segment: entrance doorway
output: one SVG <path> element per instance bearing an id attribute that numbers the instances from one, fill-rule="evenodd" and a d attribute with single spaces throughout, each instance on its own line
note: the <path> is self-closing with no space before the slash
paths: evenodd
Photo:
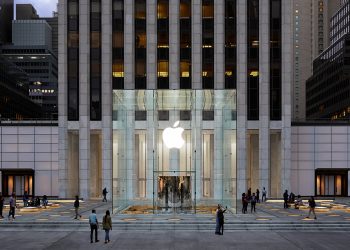
<path id="1" fill-rule="evenodd" d="M 348 170 L 338 169 L 320 169 L 316 170 L 316 192 L 315 192 L 317 196 L 348 196 Z"/>
<path id="2" fill-rule="evenodd" d="M 15 193 L 17 197 L 18 196 L 23 196 L 25 191 L 27 191 L 29 195 L 30 196 L 34 196 L 34 170 L 28 169 L 30 170 L 23 169 L 19 169 L 21 170 L 1 170 L 2 176 L 2 192 L 4 196 L 9 196 L 13 193 Z"/>
<path id="3" fill-rule="evenodd" d="M 167 172 L 155 172 L 155 176 L 154 195 L 154 213 L 194 213 L 196 204 L 194 190 L 195 184 L 192 183 L 193 177 L 190 173 L 171 171 Z"/>

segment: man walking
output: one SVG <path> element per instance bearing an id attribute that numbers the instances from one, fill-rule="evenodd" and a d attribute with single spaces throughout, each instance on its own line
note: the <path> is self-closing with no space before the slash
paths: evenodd
<path id="1" fill-rule="evenodd" d="M 264 202 L 265 201 L 266 203 L 266 197 L 267 191 L 266 193 L 265 187 L 263 187 L 262 194 L 262 202 Z"/>
<path id="2" fill-rule="evenodd" d="M 9 203 L 10 207 L 8 218 L 10 220 L 11 215 L 12 216 L 12 220 L 16 219 L 15 218 L 15 214 L 16 202 L 15 193 L 11 193 L 13 194 L 11 195 Z"/>
<path id="3" fill-rule="evenodd" d="M 285 190 L 284 195 L 283 193 L 284 203 L 284 207 L 285 209 L 288 208 L 288 201 L 289 195 L 288 194 L 288 190 Z"/>
<path id="4" fill-rule="evenodd" d="M 106 196 L 108 192 L 107 191 L 106 187 L 104 188 L 102 194 L 103 192 L 103 202 L 107 202 L 107 200 Z"/>
<path id="5" fill-rule="evenodd" d="M 96 210 L 94 209 L 93 208 L 92 213 L 89 217 L 90 231 L 90 242 L 93 243 L 93 231 L 95 231 L 95 242 L 99 242 L 98 237 L 98 222 L 96 214 Z"/>
<path id="6" fill-rule="evenodd" d="M 78 215 L 80 218 L 82 217 L 80 213 L 79 215 L 79 208 L 80 204 L 79 200 L 79 196 L 76 196 L 75 203 L 74 201 L 75 214 L 75 218 L 73 219 L 78 219 Z"/>
<path id="7" fill-rule="evenodd" d="M 3 216 L 3 212 L 4 198 L 2 195 L 1 191 L 0 194 L 0 218 L 3 219 L 4 217 Z"/>

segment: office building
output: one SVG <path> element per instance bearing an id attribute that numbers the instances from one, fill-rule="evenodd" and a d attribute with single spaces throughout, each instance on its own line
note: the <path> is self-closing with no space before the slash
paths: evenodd
<path id="1" fill-rule="evenodd" d="M 0 3 L 0 45 L 2 44 L 6 44 L 11 43 L 12 30 L 13 10 L 13 0 L 2 0 Z"/>

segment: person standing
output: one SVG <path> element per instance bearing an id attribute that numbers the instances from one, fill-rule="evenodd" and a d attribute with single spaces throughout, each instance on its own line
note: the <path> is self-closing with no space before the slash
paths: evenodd
<path id="1" fill-rule="evenodd" d="M 27 191 L 25 191 L 23 197 L 23 201 L 24 207 L 28 207 L 29 196 Z"/>
<path id="2" fill-rule="evenodd" d="M 13 192 L 10 198 L 9 204 L 10 208 L 8 218 L 9 220 L 12 215 L 12 220 L 16 219 L 15 218 L 15 214 L 16 202 L 15 192 L 14 194 Z"/>
<path id="3" fill-rule="evenodd" d="M 315 212 L 316 203 L 313 196 L 312 195 L 308 201 L 309 205 L 309 213 L 307 217 L 305 218 L 309 218 L 311 213 L 311 211 L 314 215 L 314 219 L 316 220 L 317 218 Z"/>
<path id="4" fill-rule="evenodd" d="M 258 188 L 256 191 L 256 197 L 257 203 L 260 203 L 260 192 Z"/>
<path id="5" fill-rule="evenodd" d="M 112 230 L 112 222 L 110 214 L 110 211 L 108 210 L 107 209 L 106 214 L 103 218 L 103 223 L 102 221 L 103 229 L 104 231 L 105 229 L 105 242 L 104 242 L 105 244 L 109 242 L 110 242 L 109 233 L 110 230 Z"/>
<path id="6" fill-rule="evenodd" d="M 3 198 L 1 191 L 0 193 L 0 218 L 3 219 L 4 218 L 3 216 L 3 212 L 4 200 L 4 196 Z"/>
<path id="7" fill-rule="evenodd" d="M 90 231 L 90 243 L 93 243 L 93 233 L 95 230 L 95 242 L 99 242 L 98 237 L 98 222 L 96 212 L 95 208 L 94 210 L 93 208 L 92 213 L 89 217 Z"/>
<path id="8" fill-rule="evenodd" d="M 106 196 L 108 192 L 107 191 L 106 187 L 105 187 L 102 192 L 103 194 L 103 202 L 107 202 L 107 200 Z"/>
<path id="9" fill-rule="evenodd" d="M 289 195 L 288 194 L 288 190 L 285 190 L 284 195 L 283 193 L 284 203 L 284 207 L 285 209 L 288 208 L 288 201 Z"/>
<path id="10" fill-rule="evenodd" d="M 262 202 L 264 202 L 265 201 L 266 203 L 266 197 L 267 191 L 266 193 L 265 187 L 263 187 L 262 194 Z"/>
<path id="11" fill-rule="evenodd" d="M 82 217 L 80 213 L 79 215 L 79 208 L 80 204 L 79 200 L 79 196 L 74 197 L 76 198 L 74 203 L 75 213 L 75 218 L 73 219 L 78 219 L 78 215 L 80 218 Z"/>
<path id="12" fill-rule="evenodd" d="M 251 198 L 251 213 L 253 213 L 253 209 L 255 213 L 256 212 L 255 208 L 256 210 L 256 205 L 257 199 L 255 195 L 255 194 L 254 192 Z"/>
<path id="13" fill-rule="evenodd" d="M 219 218 L 220 204 L 218 204 L 216 212 L 216 223 L 215 234 L 220 234 L 220 229 Z"/>
<path id="14" fill-rule="evenodd" d="M 223 235 L 224 229 L 224 213 L 226 212 L 227 208 L 227 206 L 224 211 L 220 205 L 218 205 L 217 215 L 217 219 L 219 226 L 217 234 L 222 235 Z"/>

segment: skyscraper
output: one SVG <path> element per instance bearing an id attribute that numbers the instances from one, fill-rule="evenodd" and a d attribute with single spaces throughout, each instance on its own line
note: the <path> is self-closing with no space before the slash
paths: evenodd
<path id="1" fill-rule="evenodd" d="M 132 204 L 153 204 L 155 209 L 173 207 L 193 208 L 198 204 L 214 204 L 219 201 L 235 207 L 238 195 L 250 188 L 268 187 L 269 196 L 280 196 L 281 190 L 289 189 L 290 157 L 291 95 L 290 91 L 292 70 L 291 1 L 271 0 L 188 0 L 169 1 L 161 0 L 137 0 L 133 1 L 113 0 L 69 0 L 59 2 L 59 85 L 60 197 L 69 197 L 79 192 L 82 197 L 95 197 L 105 187 L 113 192 L 114 209 Z M 180 149 L 168 148 L 167 137 L 163 134 L 168 127 L 183 130 L 183 145 Z"/>
<path id="2" fill-rule="evenodd" d="M 0 3 L 0 45 L 3 44 L 11 43 L 12 30 L 13 10 L 13 0 L 2 0 Z"/>
<path id="3" fill-rule="evenodd" d="M 293 96 L 292 100 L 293 104 L 292 109 L 293 115 L 293 119 L 297 120 L 301 120 L 305 119 L 305 110 L 306 106 L 305 99 L 305 91 L 306 93 L 305 84 L 306 80 L 312 75 L 312 61 L 330 45 L 330 21 L 333 14 L 341 7 L 341 0 L 293 0 L 293 55 Z"/>

